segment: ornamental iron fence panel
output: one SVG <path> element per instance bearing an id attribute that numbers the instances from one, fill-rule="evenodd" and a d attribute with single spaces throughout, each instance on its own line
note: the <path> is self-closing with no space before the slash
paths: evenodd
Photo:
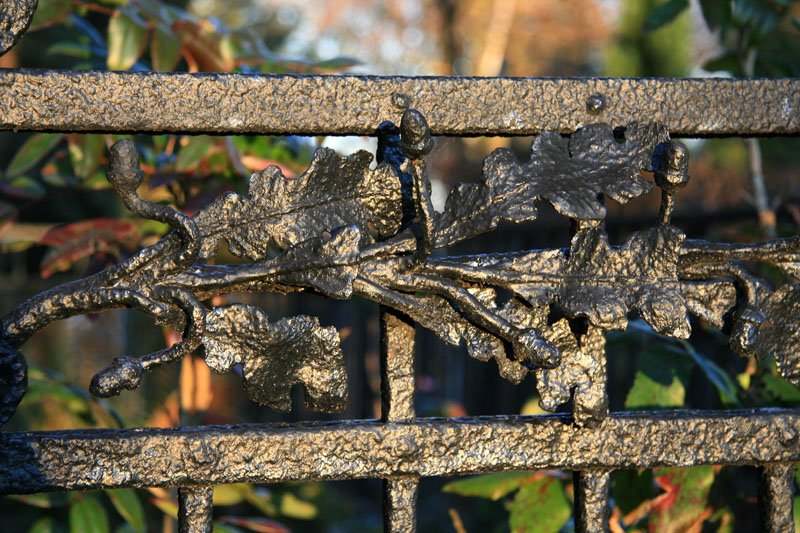
<path id="1" fill-rule="evenodd" d="M 610 474 L 614 469 L 709 465 L 759 465 L 764 526 L 771 531 L 792 530 L 793 471 L 800 458 L 800 410 L 609 413 L 605 369 L 605 331 L 626 328 L 628 312 L 637 312 L 657 333 L 687 339 L 690 313 L 729 333 L 733 350 L 743 355 L 773 356 L 784 379 L 800 383 L 798 237 L 742 245 L 691 240 L 670 223 L 675 193 L 688 182 L 688 150 L 670 137 L 800 135 L 800 81 L 708 79 L 505 79 L 142 73 L 0 70 L 0 129 L 19 131 L 162 133 L 368 135 L 378 136 L 377 167 L 365 151 L 343 157 L 321 148 L 302 177 L 288 181 L 275 166 L 253 175 L 248 195 L 227 194 L 191 216 L 146 201 L 136 194 L 142 176 L 134 143 L 125 139 L 112 146 L 107 176 L 127 207 L 138 216 L 165 222 L 174 229 L 161 240 L 114 267 L 34 296 L 3 318 L 0 333 L 0 421 L 10 419 L 27 386 L 26 363 L 18 348 L 49 321 L 119 306 L 134 308 L 184 332 L 176 346 L 140 357 L 120 356 L 93 378 L 90 392 L 104 398 L 136 387 L 149 370 L 200 349 L 211 369 L 223 373 L 241 364 L 245 391 L 253 401 L 289 411 L 291 386 L 302 383 L 311 409 L 341 411 L 348 398 L 338 332 L 307 315 L 271 322 L 264 311 L 251 305 L 206 306 L 212 296 L 243 291 L 310 291 L 341 299 L 356 295 L 381 304 L 382 419 L 331 423 L 0 433 L 0 492 L 6 494 L 129 487 L 178 487 L 181 531 L 210 531 L 213 484 L 367 478 L 384 479 L 385 528 L 390 531 L 413 531 L 419 478 L 518 469 L 562 469 L 575 472 L 575 524 L 578 531 L 607 530 Z M 543 407 L 551 411 L 571 400 L 573 415 L 472 417 L 455 420 L 415 417 L 414 331 L 426 327 L 448 344 L 465 346 L 472 357 L 495 364 L 503 377 L 515 383 L 534 372 Z M 508 150 L 496 149 L 485 161 L 482 181 L 454 188 L 442 213 L 432 209 L 425 163 L 435 135 L 458 136 L 535 134 L 530 161 L 519 162 Z M 545 200 L 575 224 L 570 248 L 452 257 L 431 254 L 501 224 L 534 220 L 536 200 Z M 604 232 L 604 195 L 623 203 L 652 189 L 639 172 L 650 169 L 663 196 L 657 225 L 613 247 Z M 35 0 L 4 2 L 0 51 L 12 47 L 31 19 Z M 781 268 L 787 280 L 775 289 L 749 272 L 743 264 L 754 260 Z M 244 262 L 231 265 L 207 265 L 222 242 Z M 500 304 L 498 289 L 512 296 Z"/>

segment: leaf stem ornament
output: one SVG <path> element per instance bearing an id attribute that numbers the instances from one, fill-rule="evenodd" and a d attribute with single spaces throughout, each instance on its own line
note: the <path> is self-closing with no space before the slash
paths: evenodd
<path id="1" fill-rule="evenodd" d="M 134 143 L 127 139 L 112 145 L 108 177 L 124 203 L 134 214 L 169 224 L 174 229 L 156 243 L 100 273 L 50 289 L 21 304 L 0 322 L 0 424 L 12 416 L 26 388 L 26 364 L 19 348 L 33 334 L 53 320 L 110 308 L 131 307 L 147 313 L 158 323 L 184 332 L 177 345 L 142 357 L 120 356 L 93 378 L 90 392 L 106 397 L 137 386 L 149 370 L 199 350 L 212 370 L 223 373 L 240 367 L 246 393 L 253 400 L 281 411 L 291 409 L 290 387 L 301 384 L 310 408 L 329 412 L 343 409 L 348 398 L 344 361 L 337 330 L 305 315 L 271 322 L 265 311 L 249 304 L 209 305 L 214 297 L 242 291 L 309 291 L 344 300 L 355 294 L 404 313 L 449 344 L 465 346 L 470 356 L 482 361 L 494 361 L 502 377 L 517 384 L 533 370 L 544 409 L 552 410 L 571 400 L 577 425 L 600 424 L 608 412 L 605 366 L 605 330 L 626 328 L 630 314 L 638 315 L 660 334 L 685 339 L 691 334 L 691 313 L 730 333 L 733 345 L 740 353 L 775 357 L 782 376 L 800 384 L 798 339 L 800 238 L 748 244 L 729 244 L 690 240 L 670 223 L 677 190 L 688 182 L 687 148 L 669 138 L 666 126 L 652 123 L 629 124 L 622 129 L 593 123 L 568 136 L 544 131 L 533 140 L 530 160 L 519 162 L 508 149 L 495 150 L 485 160 L 481 182 L 456 186 L 440 214 L 433 209 L 425 159 L 434 143 L 424 115 L 407 108 L 398 127 L 388 122 L 379 126 L 378 165 L 363 151 L 344 157 L 321 147 L 304 174 L 288 180 L 275 165 L 253 175 L 246 195 L 227 193 L 190 217 L 170 207 L 147 202 L 136 193 L 143 179 Z M 434 252 L 495 228 L 499 223 L 535 220 L 537 201 L 546 201 L 575 224 L 569 248 L 456 257 Z M 641 171 L 653 171 L 656 185 L 663 190 L 657 226 L 634 233 L 620 246 L 611 246 L 603 226 L 605 196 L 621 203 L 646 193 L 652 186 Z M 747 271 L 743 261 L 758 261 L 781 268 L 789 280 L 776 290 Z M 223 242 L 242 264 L 207 264 Z M 512 295 L 501 304 L 499 291 Z"/>

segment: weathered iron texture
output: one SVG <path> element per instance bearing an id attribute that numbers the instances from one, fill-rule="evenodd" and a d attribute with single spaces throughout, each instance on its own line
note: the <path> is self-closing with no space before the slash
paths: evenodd
<path id="1" fill-rule="evenodd" d="M 667 79 L 441 78 L 217 74 L 93 72 L 10 70 L 0 72 L 0 129 L 35 131 L 47 130 L 163 133 L 371 135 L 382 121 L 398 122 L 405 108 L 416 108 L 426 116 L 434 135 L 525 135 L 551 130 L 568 133 L 597 122 L 621 125 L 642 120 L 668 124 L 674 136 L 736 135 L 797 135 L 800 131 L 800 80 Z"/>
<path id="2" fill-rule="evenodd" d="M 0 5 L 0 55 L 3 55 L 15 45 L 29 27 L 33 18 L 34 13 L 38 4 L 38 0 L 4 0 Z"/>
<path id="3" fill-rule="evenodd" d="M 800 413 L 796 410 L 776 410 L 711 412 L 615 413 L 593 428 L 575 426 L 568 415 L 492 417 L 457 419 L 418 419 L 412 423 L 386 423 L 374 421 L 264 425 L 219 426 L 171 429 L 91 430 L 54 432 L 0 433 L 0 492 L 7 494 L 68 490 L 155 486 L 210 485 L 241 482 L 263 483 L 310 479 L 388 478 L 396 476 L 447 476 L 505 470 L 565 469 L 570 470 L 649 468 L 660 466 L 739 465 L 800 462 Z"/>
<path id="4" fill-rule="evenodd" d="M 229 193 L 189 217 L 169 207 L 146 202 L 135 192 L 143 180 L 134 143 L 126 139 L 113 145 L 108 176 L 130 211 L 169 224 L 175 229 L 156 244 L 105 271 L 35 296 L 1 320 L 0 339 L 5 386 L 0 423 L 10 416 L 24 389 L 24 360 L 17 350 L 28 337 L 52 320 L 113 307 L 134 307 L 185 333 L 180 344 L 139 358 L 121 356 L 94 377 L 90 389 L 96 396 L 110 396 L 136 387 L 148 369 L 177 360 L 199 347 L 212 370 L 225 373 L 241 363 L 245 391 L 252 400 L 283 411 L 291 410 L 290 388 L 302 383 L 310 409 L 340 411 L 347 401 L 346 375 L 337 331 L 303 315 L 271 322 L 265 311 L 242 303 L 209 308 L 203 301 L 222 294 L 245 291 L 313 291 L 338 299 L 357 294 L 402 314 L 452 345 L 463 344 L 473 358 L 496 363 L 501 376 L 517 384 L 534 369 L 543 408 L 553 410 L 572 399 L 576 424 L 597 425 L 608 413 L 605 371 L 605 331 L 626 329 L 630 313 L 636 313 L 659 334 L 688 339 L 690 312 L 731 334 L 731 345 L 742 355 L 774 356 L 781 374 L 795 385 L 800 379 L 800 340 L 796 258 L 800 248 L 798 237 L 740 246 L 687 240 L 670 222 L 675 192 L 688 182 L 686 147 L 670 139 L 663 125 L 633 123 L 620 130 L 594 123 L 567 137 L 547 131 L 534 138 L 531 160 L 520 162 L 506 149 L 497 149 L 485 160 L 482 182 L 455 187 L 440 214 L 432 210 L 424 158 L 433 145 L 427 121 L 417 110 L 407 109 L 398 128 L 387 122 L 380 126 L 379 164 L 371 169 L 372 156 L 364 151 L 344 157 L 320 148 L 304 175 L 288 181 L 276 166 L 252 175 L 248 196 Z M 430 253 L 495 228 L 499 223 L 535 220 L 537 200 L 545 200 L 575 224 L 570 249 L 433 258 Z M 394 341 L 392 328 L 408 328 L 385 315 L 385 337 L 384 378 L 387 421 L 413 418 L 413 349 L 407 332 Z M 663 198 L 658 226 L 632 234 L 621 246 L 610 246 L 603 225 L 605 196 L 623 203 L 652 189 L 640 171 L 652 169 Z M 742 260 L 763 262 L 782 269 L 788 280 L 775 289 L 743 268 Z M 231 252 L 248 262 L 226 265 L 206 264 L 223 241 Z M 497 290 L 507 291 L 513 298 L 498 304 Z M 553 310 L 564 318 L 550 320 Z"/>
<path id="5" fill-rule="evenodd" d="M 590 533 L 600 533 L 608 531 L 609 515 L 609 496 L 611 481 L 611 472 L 607 470 L 591 470 L 587 471 L 578 471 L 574 472 L 575 518 L 575 530 Z"/>
<path id="6" fill-rule="evenodd" d="M 193 486 L 191 487 L 181 487 L 178 491 L 179 513 L 179 533 L 211 533 L 213 529 L 212 514 L 212 504 L 213 488 L 209 486 Z"/>
<path id="7" fill-rule="evenodd" d="M 763 530 L 769 532 L 785 532 L 794 531 L 793 503 L 794 499 L 794 479 L 796 468 L 796 464 L 770 464 L 761 468 L 759 475 L 759 492 L 761 500 L 761 519 Z"/>

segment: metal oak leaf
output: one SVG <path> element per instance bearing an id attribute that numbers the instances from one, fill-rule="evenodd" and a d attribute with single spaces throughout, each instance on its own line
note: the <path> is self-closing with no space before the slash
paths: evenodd
<path id="1" fill-rule="evenodd" d="M 347 400 L 346 372 L 337 329 L 330 327 L 321 327 L 316 317 L 298 316 L 270 323 L 266 313 L 257 307 L 241 304 L 234 304 L 215 308 L 206 314 L 206 324 L 203 342 L 206 362 L 216 372 L 228 372 L 235 364 L 242 364 L 245 391 L 250 399 L 279 411 L 291 411 L 291 389 L 294 384 L 304 384 L 307 404 L 314 411 L 339 412 L 345 408 Z"/>
<path id="2" fill-rule="evenodd" d="M 800 386 L 800 329 L 796 326 L 800 320 L 800 288 L 793 284 L 785 284 L 764 298 L 760 305 L 750 313 L 745 312 L 746 319 L 740 319 L 734 328 L 740 330 L 731 334 L 732 340 L 736 335 L 743 336 L 741 330 L 751 328 L 746 335 L 749 351 L 760 358 L 774 357 L 778 370 L 782 377 L 796 386 Z"/>
<path id="3" fill-rule="evenodd" d="M 647 123 L 629 125 L 624 132 L 624 140 L 615 137 L 613 128 L 605 124 L 588 125 L 570 136 L 563 136 L 557 132 L 542 132 L 532 143 L 532 159 L 521 164 L 509 149 L 496 149 L 484 162 L 482 184 L 460 184 L 449 196 L 444 211 L 436 220 L 436 246 L 445 246 L 492 229 L 501 221 L 518 222 L 534 220 L 538 214 L 534 202 L 539 199 L 547 199 L 559 213 L 574 219 L 588 220 L 605 218 L 606 210 L 598 196 L 603 193 L 622 204 L 649 191 L 652 185 L 640 175 L 641 170 L 651 170 L 652 155 L 656 146 L 668 139 L 668 131 L 663 125 Z"/>
<path id="4" fill-rule="evenodd" d="M 402 197 L 400 180 L 394 168 L 388 164 L 382 164 L 373 170 L 369 168 L 373 156 L 364 150 L 345 157 L 340 156 L 331 149 L 319 148 L 308 169 L 296 179 L 287 179 L 275 165 L 251 176 L 248 196 L 244 197 L 230 193 L 214 201 L 193 217 L 203 236 L 201 257 L 213 257 L 220 242 L 225 241 L 232 253 L 240 257 L 257 260 L 267 257 L 270 245 L 284 251 L 291 246 L 344 226 L 355 226 L 361 230 L 361 237 L 367 243 L 374 238 L 381 239 L 392 235 L 399 230 L 402 218 Z"/>

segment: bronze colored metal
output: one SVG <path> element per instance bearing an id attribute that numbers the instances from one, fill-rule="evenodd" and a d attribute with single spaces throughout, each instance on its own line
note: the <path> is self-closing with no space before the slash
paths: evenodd
<path id="1" fill-rule="evenodd" d="M 511 78 L 330 76 L 105 72 L 82 72 L 55 70 L 8 70 L 0 72 L 0 101 L 14 104 L 0 107 L 0 129 L 20 131 L 97 131 L 139 133 L 282 134 L 337 135 L 374 135 L 376 126 L 387 120 L 398 124 L 405 108 L 418 109 L 426 118 L 433 135 L 529 135 L 549 130 L 570 133 L 599 121 L 617 126 L 644 120 L 667 124 L 674 136 L 709 136 L 800 135 L 800 79 L 739 80 L 715 78 L 693 79 Z M 601 94 L 606 102 L 600 110 L 591 104 Z"/>
<path id="2" fill-rule="evenodd" d="M 611 472 L 607 470 L 585 470 L 574 472 L 575 502 L 575 526 L 576 530 L 588 533 L 600 533 L 609 531 L 609 494 L 611 482 Z"/>
<path id="3" fill-rule="evenodd" d="M 212 504 L 213 488 L 209 486 L 194 486 L 190 487 L 181 487 L 178 491 L 179 513 L 179 533 L 211 533 L 213 529 L 212 516 Z"/>
<path id="4" fill-rule="evenodd" d="M 282 482 L 295 480 L 448 476 L 497 471 L 550 469 L 579 470 L 646 468 L 665 466 L 783 464 L 800 463 L 800 413 L 796 410 L 768 410 L 613 413 L 596 427 L 576 427 L 569 415 L 479 417 L 458 419 L 418 419 L 413 423 L 385 423 L 378 421 L 349 421 L 336 423 L 258 424 L 160 429 L 100 430 L 0 433 L 0 493 L 9 494 L 109 488 Z"/>
<path id="5" fill-rule="evenodd" d="M 3 55 L 15 45 L 29 27 L 38 4 L 38 0 L 4 0 L 0 6 L 0 55 Z"/>
<path id="6" fill-rule="evenodd" d="M 634 313 L 660 334 L 685 339 L 691 334 L 690 313 L 729 335 L 732 349 L 743 356 L 774 357 L 781 376 L 800 386 L 800 237 L 745 244 L 689 240 L 671 221 L 676 192 L 688 182 L 688 152 L 672 135 L 800 135 L 800 80 L 419 78 L 339 76 L 285 76 L 0 70 L 0 130 L 61 131 L 377 135 L 377 166 L 364 150 L 346 157 L 321 148 L 304 174 L 290 181 L 274 166 L 253 175 L 247 195 L 223 195 L 191 217 L 167 206 L 147 202 L 136 193 L 143 179 L 134 142 L 122 139 L 111 148 L 108 178 L 132 214 L 170 224 L 172 232 L 118 265 L 34 296 L 0 320 L 0 424 L 10 419 L 27 387 L 27 367 L 19 347 L 52 320 L 119 307 L 135 308 L 184 333 L 178 344 L 141 357 L 119 356 L 93 377 L 90 391 L 107 397 L 138 386 L 148 371 L 199 350 L 211 369 L 226 373 L 241 364 L 244 389 L 252 400 L 279 410 L 291 410 L 290 388 L 299 383 L 312 410 L 341 411 L 347 400 L 345 368 L 337 330 L 305 315 L 272 321 L 264 310 L 245 304 L 209 306 L 214 296 L 245 291 L 308 291 L 342 299 L 356 295 L 381 304 L 382 420 L 162 429 L 0 433 L 0 493 L 161 486 L 179 487 L 180 531 L 211 531 L 213 484 L 324 479 L 383 478 L 386 530 L 414 531 L 419 477 L 513 470 L 562 469 L 575 471 L 575 525 L 578 532 L 607 530 L 610 471 L 615 469 L 706 465 L 760 465 L 765 530 L 791 531 L 794 463 L 800 462 L 800 410 L 608 414 L 604 332 L 625 329 Z M 571 416 L 416 419 L 414 409 L 414 333 L 415 323 L 481 361 L 494 361 L 501 376 L 517 384 L 533 371 L 543 407 L 549 411 L 572 401 Z M 509 150 L 497 149 L 485 159 L 482 180 L 453 189 L 441 214 L 433 209 L 425 161 L 436 135 L 517 135 L 536 134 L 530 159 L 519 162 Z M 503 224 L 535 220 L 541 199 L 572 220 L 574 230 L 569 248 L 448 257 L 446 248 Z M 641 171 L 651 171 L 663 197 L 657 224 L 612 247 L 604 230 L 605 198 L 623 203 L 653 188 Z M 9 0 L 0 5 L 0 54 L 14 45 L 30 22 L 36 0 Z M 746 269 L 754 261 L 780 269 L 785 279 L 775 287 Z M 222 243 L 243 262 L 208 265 Z"/>
<path id="7" fill-rule="evenodd" d="M 761 468 L 759 474 L 761 505 L 761 519 L 763 531 L 773 533 L 789 531 L 794 531 L 793 503 L 794 499 L 794 479 L 796 464 L 769 464 Z"/>

